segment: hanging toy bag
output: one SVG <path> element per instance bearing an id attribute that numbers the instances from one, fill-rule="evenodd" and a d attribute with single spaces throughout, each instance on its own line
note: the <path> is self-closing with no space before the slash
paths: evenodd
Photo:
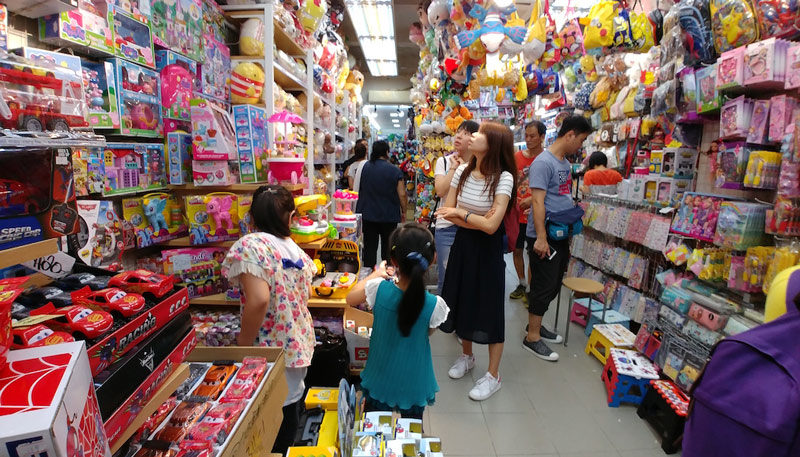
<path id="1" fill-rule="evenodd" d="M 560 35 L 556 31 L 556 26 L 555 22 L 550 14 L 550 5 L 549 0 L 546 0 L 544 6 L 544 11 L 546 19 L 546 33 L 545 50 L 540 61 L 540 67 L 544 69 L 548 69 L 560 63 L 562 59 L 561 50 L 562 47 Z"/>
<path id="2" fill-rule="evenodd" d="M 586 17 L 580 19 L 580 23 L 585 27 L 583 32 L 584 42 L 584 48 L 588 50 L 608 47 L 612 46 L 614 35 L 613 30 L 617 4 L 615 1 L 606 0 L 602 0 L 593 5 Z"/>
<path id="3" fill-rule="evenodd" d="M 717 59 L 711 32 L 712 31 L 709 4 L 709 0 L 684 0 L 676 6 L 678 6 L 678 20 L 683 33 L 683 38 L 684 46 L 687 52 L 685 63 L 691 66 L 700 63 L 711 64 Z"/>
<path id="4" fill-rule="evenodd" d="M 632 50 L 639 53 L 646 53 L 656 44 L 656 32 L 653 24 L 644 12 L 637 13 L 635 10 L 636 4 L 629 12 L 630 17 L 631 37 L 633 44 Z"/>
<path id="5" fill-rule="evenodd" d="M 758 29 L 756 16 L 749 0 L 710 0 L 709 4 L 712 26 L 714 45 L 716 52 L 720 54 L 735 48 L 747 45 L 758 40 Z"/>
<path id="6" fill-rule="evenodd" d="M 565 15 L 569 18 L 558 33 L 561 45 L 561 53 L 562 59 L 578 58 L 584 53 L 583 44 L 583 34 L 581 30 L 580 24 L 578 19 L 573 17 L 575 11 L 571 4 L 571 0 L 568 1 L 565 11 Z"/>
<path id="7" fill-rule="evenodd" d="M 771 37 L 790 38 L 796 36 L 800 30 L 800 4 L 795 0 L 753 0 L 759 23 L 762 37 L 767 38 Z"/>

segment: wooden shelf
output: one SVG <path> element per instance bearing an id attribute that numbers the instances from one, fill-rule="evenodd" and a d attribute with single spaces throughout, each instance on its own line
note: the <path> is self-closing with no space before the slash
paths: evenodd
<path id="1" fill-rule="evenodd" d="M 159 246 L 178 247 L 191 247 L 198 246 L 218 247 L 229 248 L 233 245 L 235 241 L 226 241 L 212 242 L 195 245 L 191 244 L 189 235 L 164 242 L 159 244 Z"/>
<path id="2" fill-rule="evenodd" d="M 241 303 L 237 300 L 227 300 L 225 293 L 216 294 L 202 297 L 193 298 L 189 300 L 190 305 L 218 306 L 234 306 L 238 307 Z"/>
<path id="3" fill-rule="evenodd" d="M 335 299 L 328 299 L 316 297 L 311 297 L 308 302 L 308 308 L 329 308 L 344 309 L 348 307 L 345 298 Z"/>
<path id="4" fill-rule="evenodd" d="M 4 268 L 16 265 L 48 255 L 58 252 L 58 240 L 55 238 L 45 240 L 11 248 L 0 251 L 0 268 Z"/>
<path id="5" fill-rule="evenodd" d="M 268 185 L 264 182 L 260 182 L 258 183 L 243 183 L 224 186 L 197 186 L 193 184 L 175 185 L 170 185 L 168 190 L 181 191 L 206 192 L 217 192 L 221 191 L 226 192 L 253 192 L 263 185 Z M 304 184 L 297 183 L 299 184 L 284 184 L 283 186 L 291 192 L 299 191 L 305 188 Z"/>
<path id="6" fill-rule="evenodd" d="M 322 238 L 322 239 L 314 241 L 314 242 L 298 244 L 298 245 L 301 249 L 308 250 L 318 250 L 322 249 L 324 245 L 328 240 L 328 238 Z"/>
<path id="7" fill-rule="evenodd" d="M 273 20 L 274 38 L 274 42 L 278 49 L 282 50 L 291 56 L 296 57 L 306 56 L 306 51 L 301 46 L 294 41 L 294 39 L 287 34 L 277 20 Z"/>
<path id="8" fill-rule="evenodd" d="M 139 413 L 130 425 L 119 435 L 111 449 L 111 453 L 116 453 L 126 442 L 144 423 L 172 394 L 189 376 L 189 369 L 188 364 L 182 363 L 175 370 L 155 393 L 149 402 L 142 406 Z"/>
<path id="9" fill-rule="evenodd" d="M 286 91 L 303 91 L 307 90 L 306 85 L 302 83 L 302 81 L 290 71 L 276 61 L 273 66 L 274 72 L 274 81 Z"/>

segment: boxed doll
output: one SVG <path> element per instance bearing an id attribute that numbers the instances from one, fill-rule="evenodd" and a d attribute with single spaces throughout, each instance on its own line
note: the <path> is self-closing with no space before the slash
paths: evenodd
<path id="1" fill-rule="evenodd" d="M 719 144 L 719 149 L 715 158 L 711 158 L 716 161 L 715 186 L 719 188 L 734 189 L 741 189 L 750 152 L 750 148 L 748 148 L 744 142 L 724 142 Z"/>

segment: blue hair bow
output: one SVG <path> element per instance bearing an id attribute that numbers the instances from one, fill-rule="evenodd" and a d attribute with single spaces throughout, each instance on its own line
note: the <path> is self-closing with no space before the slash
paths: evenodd
<path id="1" fill-rule="evenodd" d="M 421 253 L 415 251 L 408 254 L 406 257 L 419 263 L 423 270 L 427 270 L 429 266 L 429 262 L 428 261 Z"/>

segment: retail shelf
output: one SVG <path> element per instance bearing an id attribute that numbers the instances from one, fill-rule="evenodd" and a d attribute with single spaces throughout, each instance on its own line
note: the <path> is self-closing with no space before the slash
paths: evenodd
<path id="1" fill-rule="evenodd" d="M 44 132 L 33 132 L 29 133 L 21 132 L 13 132 L 6 130 L 0 131 L 0 147 L 12 149 L 27 148 L 52 148 L 75 147 L 105 147 L 106 143 L 105 137 L 89 133 L 79 132 L 66 132 L 62 133 Z"/>
<path id="2" fill-rule="evenodd" d="M 186 236 L 164 242 L 159 244 L 159 246 L 178 247 L 191 247 L 200 246 L 221 247 L 228 248 L 233 245 L 234 241 L 226 241 L 214 242 L 206 243 L 198 245 L 192 245 L 190 242 L 190 236 Z"/>
<path id="3" fill-rule="evenodd" d="M 327 237 L 322 239 L 318 240 L 308 243 L 298 243 L 299 247 L 301 247 L 301 249 L 308 250 L 317 250 L 322 249 L 322 248 L 327 241 Z"/>
<path id="4" fill-rule="evenodd" d="M 198 192 L 202 191 L 209 192 L 219 191 L 238 192 L 253 192 L 263 185 L 268 185 L 264 182 L 260 182 L 258 183 L 243 183 L 224 186 L 197 186 L 193 184 L 177 185 L 170 185 L 168 189 L 179 191 L 194 191 Z M 291 192 L 295 192 L 304 189 L 304 184 L 284 184 L 283 186 Z"/>
<path id="5" fill-rule="evenodd" d="M 189 371 L 188 364 L 182 362 L 166 380 L 147 403 L 142 406 L 138 414 L 131 424 L 117 437 L 113 446 L 111 446 L 111 452 L 116 453 L 127 441 L 144 423 L 173 393 L 189 376 Z"/>
<path id="6" fill-rule="evenodd" d="M 228 300 L 225 293 L 216 294 L 207 296 L 193 298 L 189 300 L 190 305 L 218 306 L 239 306 L 240 302 L 237 300 Z"/>
<path id="7" fill-rule="evenodd" d="M 313 297 L 311 297 L 308 302 L 308 308 L 329 308 L 344 309 L 348 307 L 345 298 L 336 299 Z"/>
<path id="8" fill-rule="evenodd" d="M 296 76 L 290 71 L 276 61 L 274 64 L 274 76 L 275 82 L 285 90 L 288 91 L 303 91 L 307 90 L 306 86 L 302 83 L 301 79 Z"/>
<path id="9" fill-rule="evenodd" d="M 48 255 L 53 254 L 58 251 L 58 243 L 56 238 L 46 240 L 11 248 L 0 251 L 0 268 L 4 268 L 16 265 Z"/>

